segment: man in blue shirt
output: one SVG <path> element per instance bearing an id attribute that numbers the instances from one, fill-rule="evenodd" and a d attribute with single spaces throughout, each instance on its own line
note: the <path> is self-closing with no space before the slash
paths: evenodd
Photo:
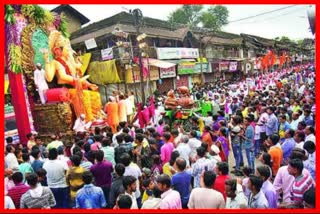
<path id="1" fill-rule="evenodd" d="M 273 134 L 278 134 L 279 123 L 277 118 L 274 113 L 274 108 L 271 106 L 270 105 L 267 109 L 267 114 L 268 112 L 269 117 L 266 124 L 266 134 L 267 136 L 271 136 Z"/>
<path id="2" fill-rule="evenodd" d="M 283 153 L 283 163 L 286 165 L 289 160 L 289 158 L 295 146 L 295 141 L 294 139 L 295 131 L 291 129 L 290 129 L 285 132 L 285 139 L 281 146 Z"/>
<path id="3" fill-rule="evenodd" d="M 314 120 L 311 114 L 311 110 L 310 109 L 306 109 L 304 110 L 304 114 L 305 118 L 304 116 L 304 121 L 306 124 L 306 125 L 310 126 L 314 126 Z"/>
<path id="4" fill-rule="evenodd" d="M 249 167 L 254 170 L 254 146 L 253 142 L 254 138 L 254 129 L 252 125 L 251 124 L 253 121 L 251 117 L 246 117 L 244 120 L 245 131 L 244 135 L 241 135 L 242 139 L 243 137 L 244 142 L 243 144 L 245 149 Z"/>
<path id="5" fill-rule="evenodd" d="M 103 208 L 107 206 L 103 191 L 100 187 L 97 187 L 92 184 L 93 176 L 91 172 L 86 170 L 83 174 L 82 178 L 84 182 L 85 185 L 77 192 L 76 197 L 76 208 L 88 209 L 92 209 Z"/>
<path id="6" fill-rule="evenodd" d="M 183 208 L 187 208 L 187 205 L 189 200 L 190 192 L 191 178 L 191 174 L 190 174 L 185 171 L 186 165 L 186 161 L 185 159 L 180 157 L 180 158 L 177 159 L 174 166 L 177 171 L 177 173 L 173 175 L 171 183 L 174 190 L 178 191 L 180 193 L 182 205 Z"/>
<path id="7" fill-rule="evenodd" d="M 286 116 L 284 115 L 280 115 L 279 118 L 279 133 L 280 139 L 284 139 L 285 137 L 285 132 L 291 128 L 290 124 L 286 121 Z"/>

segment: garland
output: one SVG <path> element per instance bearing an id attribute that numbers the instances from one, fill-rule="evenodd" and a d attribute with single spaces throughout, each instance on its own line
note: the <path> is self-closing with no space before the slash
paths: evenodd
<path id="1" fill-rule="evenodd" d="M 67 38 L 71 37 L 70 36 L 70 35 L 67 30 L 67 23 L 66 18 L 63 13 L 60 16 L 60 24 L 58 28 L 57 28 L 62 34 L 64 36 Z"/>
<path id="2" fill-rule="evenodd" d="M 27 89 L 31 96 L 35 95 L 34 94 L 35 88 L 33 78 L 33 72 L 35 69 L 33 60 L 34 58 L 34 52 L 32 46 L 32 41 L 30 37 L 33 33 L 35 31 L 36 27 L 35 23 L 33 23 L 24 28 L 21 35 L 22 51 L 22 58 L 21 56 L 22 63 L 22 67 L 26 77 L 27 87 Z"/>
<path id="3" fill-rule="evenodd" d="M 14 15 L 15 11 L 13 7 L 10 5 L 5 5 L 5 19 L 8 24 L 15 24 L 15 20 Z"/>
<path id="4" fill-rule="evenodd" d="M 21 47 L 12 43 L 12 44 L 9 45 L 9 59 L 10 57 L 9 66 L 11 71 L 18 74 L 22 72 L 21 55 Z"/>
<path id="5" fill-rule="evenodd" d="M 21 6 L 21 13 L 26 17 L 30 18 L 34 16 L 34 14 L 35 10 L 34 5 L 29 4 L 25 4 Z"/>

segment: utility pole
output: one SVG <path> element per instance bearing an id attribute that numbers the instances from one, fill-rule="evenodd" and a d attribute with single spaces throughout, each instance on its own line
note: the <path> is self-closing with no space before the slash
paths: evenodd
<path id="1" fill-rule="evenodd" d="M 142 24 L 143 19 L 143 15 L 141 10 L 139 9 L 135 9 L 130 13 L 133 15 L 134 21 L 135 26 L 137 35 L 138 37 L 140 34 L 140 28 Z M 145 95 L 143 81 L 143 68 L 141 52 L 139 45 L 138 46 L 139 61 L 140 73 L 140 85 L 142 105 L 145 105 Z"/>

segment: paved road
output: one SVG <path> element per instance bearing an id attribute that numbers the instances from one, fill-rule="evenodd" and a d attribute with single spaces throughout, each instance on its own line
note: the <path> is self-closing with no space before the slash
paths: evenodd
<path id="1" fill-rule="evenodd" d="M 234 170 L 233 166 L 235 166 L 235 161 L 234 156 L 232 151 L 230 151 L 228 163 L 229 167 L 229 175 L 233 178 L 242 178 L 242 176 L 236 176 L 232 173 L 230 172 Z M 248 164 L 245 152 L 245 150 L 243 150 L 243 156 L 244 162 L 244 166 L 247 166 Z M 259 160 L 255 159 L 255 167 L 262 165 L 262 164 Z"/>

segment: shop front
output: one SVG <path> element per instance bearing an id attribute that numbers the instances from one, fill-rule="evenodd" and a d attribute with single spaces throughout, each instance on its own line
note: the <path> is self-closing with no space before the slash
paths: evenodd
<path id="1" fill-rule="evenodd" d="M 141 81 L 140 74 L 140 67 L 138 66 L 133 66 L 133 67 L 126 70 L 126 81 L 128 88 L 128 90 L 136 92 L 138 97 L 142 98 L 141 94 L 140 79 Z M 151 95 L 156 89 L 156 83 L 159 79 L 159 74 L 158 67 L 154 66 L 150 66 L 150 72 L 144 73 L 143 76 L 143 83 L 145 95 L 147 97 Z"/>
<path id="2" fill-rule="evenodd" d="M 161 94 L 165 93 L 174 88 L 174 82 L 176 79 L 176 66 L 172 66 L 174 67 L 166 68 L 159 68 L 160 76 L 159 82 L 158 80 L 157 82 L 157 91 Z"/>

